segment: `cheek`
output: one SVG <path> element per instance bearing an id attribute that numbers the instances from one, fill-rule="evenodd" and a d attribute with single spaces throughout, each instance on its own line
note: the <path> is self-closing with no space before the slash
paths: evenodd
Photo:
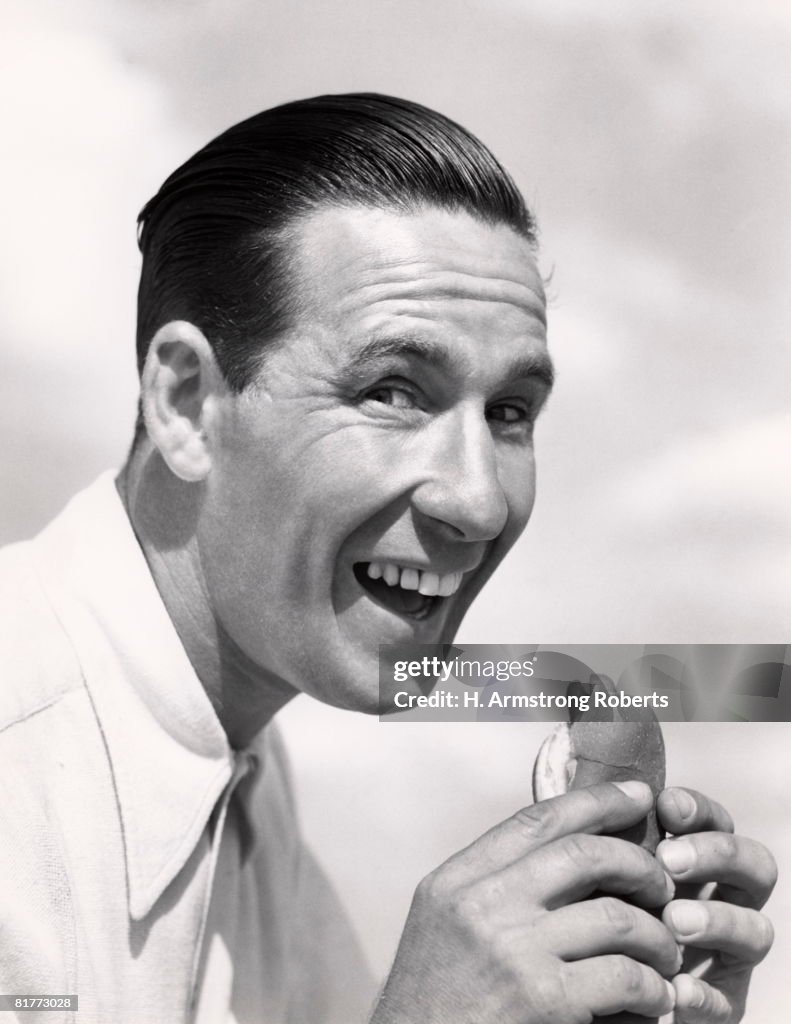
<path id="1" fill-rule="evenodd" d="M 533 509 L 536 491 L 536 472 L 534 455 L 531 449 L 528 453 L 506 453 L 501 460 L 499 470 L 500 479 L 508 509 L 508 521 L 504 532 L 512 535 L 514 540 L 524 528 Z"/>

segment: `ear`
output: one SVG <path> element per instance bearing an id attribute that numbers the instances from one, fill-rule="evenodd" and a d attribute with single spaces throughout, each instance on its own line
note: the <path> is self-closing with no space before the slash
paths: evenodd
<path id="1" fill-rule="evenodd" d="M 150 342 L 141 379 L 141 398 L 143 413 L 149 437 L 172 472 L 187 483 L 204 480 L 211 468 L 211 449 L 208 432 L 218 400 L 228 390 L 210 345 L 202 332 L 194 325 L 185 321 L 172 321 L 162 326 Z"/>

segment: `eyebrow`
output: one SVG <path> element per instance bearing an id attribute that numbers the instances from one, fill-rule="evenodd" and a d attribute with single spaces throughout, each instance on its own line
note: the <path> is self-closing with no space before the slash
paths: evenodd
<path id="1" fill-rule="evenodd" d="M 346 368 L 352 372 L 363 372 L 386 358 L 408 357 L 416 358 L 436 369 L 451 374 L 458 365 L 458 361 L 449 347 L 441 343 L 407 334 L 396 337 L 373 339 L 362 346 L 350 361 Z M 503 379 L 504 384 L 527 378 L 537 378 L 549 391 L 554 384 L 555 374 L 552 360 L 546 352 L 537 352 L 518 357 L 509 365 Z"/>

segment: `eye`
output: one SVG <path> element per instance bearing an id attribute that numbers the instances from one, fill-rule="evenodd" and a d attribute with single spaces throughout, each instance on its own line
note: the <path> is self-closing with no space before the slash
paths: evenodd
<path id="1" fill-rule="evenodd" d="M 521 423 L 529 419 L 529 414 L 527 409 L 523 405 L 510 402 L 504 402 L 491 407 L 487 411 L 487 415 L 490 420 L 507 424 Z"/>
<path id="2" fill-rule="evenodd" d="M 391 384 L 382 384 L 368 390 L 365 395 L 365 400 L 405 409 L 414 408 L 417 404 L 415 397 L 407 388 Z"/>

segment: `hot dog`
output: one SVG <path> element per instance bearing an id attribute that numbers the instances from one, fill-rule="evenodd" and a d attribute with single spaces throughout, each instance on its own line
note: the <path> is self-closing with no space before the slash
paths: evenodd
<path id="1" fill-rule="evenodd" d="M 601 782 L 634 779 L 647 782 L 656 798 L 665 785 L 665 751 L 660 725 L 655 718 L 633 721 L 618 721 L 606 722 L 588 719 L 584 713 L 572 723 L 563 723 L 546 739 L 539 750 L 534 767 L 533 780 L 534 800 L 540 800 Z M 621 837 L 637 843 L 653 854 L 662 836 L 653 810 L 644 821 L 622 833 Z"/>

